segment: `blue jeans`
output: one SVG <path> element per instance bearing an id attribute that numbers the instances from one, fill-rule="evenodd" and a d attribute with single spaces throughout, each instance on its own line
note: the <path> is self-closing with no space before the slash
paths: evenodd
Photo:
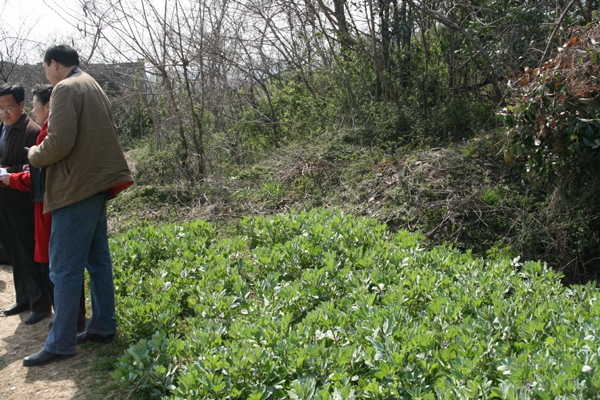
<path id="1" fill-rule="evenodd" d="M 90 277 L 92 314 L 86 328 L 86 332 L 107 335 L 114 334 L 116 329 L 113 276 L 107 234 L 106 203 L 108 194 L 100 193 L 71 205 L 52 211 L 52 227 L 49 247 L 50 265 L 50 278 L 54 284 L 54 322 L 43 349 L 52 353 L 61 354 L 74 354 L 76 350 L 76 330 L 80 296 L 84 278 L 84 270 L 87 269 Z"/>

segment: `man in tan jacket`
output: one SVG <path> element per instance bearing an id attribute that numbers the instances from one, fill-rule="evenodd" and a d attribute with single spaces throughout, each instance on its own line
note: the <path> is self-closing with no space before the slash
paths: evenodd
<path id="1" fill-rule="evenodd" d="M 45 54 L 43 63 L 48 80 L 54 85 L 51 100 L 47 137 L 40 145 L 29 149 L 30 164 L 39 168 L 46 167 L 45 212 L 52 212 L 52 228 L 49 250 L 50 262 L 50 277 L 55 286 L 54 322 L 43 349 L 32 355 L 24 358 L 23 366 L 37 366 L 73 356 L 76 350 L 76 345 L 90 341 L 103 343 L 111 341 L 115 333 L 113 276 L 107 237 L 106 201 L 134 182 L 119 144 L 110 103 L 105 93 L 93 78 L 79 69 L 79 57 L 74 49 L 65 45 L 51 46 Z M 90 276 L 92 315 L 83 334 L 76 335 L 78 307 L 85 268 Z"/>

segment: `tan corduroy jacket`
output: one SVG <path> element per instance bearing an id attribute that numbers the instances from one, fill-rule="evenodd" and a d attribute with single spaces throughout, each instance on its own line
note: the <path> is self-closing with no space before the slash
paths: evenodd
<path id="1" fill-rule="evenodd" d="M 48 123 L 48 135 L 40 145 L 32 148 L 29 154 L 29 160 L 32 165 L 39 168 L 46 167 L 46 185 L 44 201 L 44 212 L 49 212 L 70 205 L 116 186 L 121 186 L 133 180 L 117 137 L 117 130 L 108 98 L 94 79 L 84 72 L 78 72 L 59 82 L 53 90 L 50 102 L 50 113 Z"/>

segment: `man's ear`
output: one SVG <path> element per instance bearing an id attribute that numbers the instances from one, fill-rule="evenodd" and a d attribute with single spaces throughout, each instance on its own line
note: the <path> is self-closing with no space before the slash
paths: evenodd
<path id="1" fill-rule="evenodd" d="M 23 109 L 25 104 L 25 103 L 23 100 L 19 105 L 19 107 Z"/>

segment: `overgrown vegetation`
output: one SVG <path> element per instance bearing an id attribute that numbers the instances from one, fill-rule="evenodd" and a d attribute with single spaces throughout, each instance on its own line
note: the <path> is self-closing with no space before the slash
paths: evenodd
<path id="1" fill-rule="evenodd" d="M 600 56 L 599 41 L 600 29 L 598 25 L 593 25 L 585 29 L 575 29 L 572 36 L 556 56 L 538 68 L 529 68 L 520 76 L 513 104 L 500 115 L 508 127 L 505 154 L 506 161 L 511 162 L 514 158 L 526 164 L 528 178 L 553 196 L 551 204 L 554 212 L 549 221 L 551 229 L 558 231 L 556 247 L 560 249 L 559 257 L 564 265 L 576 264 L 576 268 L 585 270 L 590 263 L 597 270 L 600 265 L 600 222 L 598 218 L 600 186 L 600 134 L 598 74 L 598 63 Z"/>
<path id="2" fill-rule="evenodd" d="M 443 245 L 427 251 L 422 246 L 423 237 L 405 232 L 393 233 L 372 219 L 355 217 L 335 210 L 316 209 L 307 213 L 292 213 L 271 218 L 247 218 L 239 223 L 238 234 L 226 239 L 216 239 L 214 227 L 202 221 L 136 229 L 113 239 L 111 246 L 115 271 L 120 339 L 133 344 L 120 359 L 114 377 L 144 398 L 187 399 L 225 398 L 236 399 L 422 398 L 427 399 L 492 398 L 513 399 L 596 398 L 600 392 L 600 375 L 596 351 L 600 334 L 600 310 L 595 285 L 583 285 L 566 288 L 558 282 L 559 275 L 538 262 L 520 264 L 517 257 L 485 261 Z"/>
<path id="3" fill-rule="evenodd" d="M 558 193 L 525 176 L 524 164 L 505 164 L 502 156 L 503 134 L 491 132 L 480 137 L 436 148 L 413 145 L 393 147 L 389 149 L 367 148 L 347 143 L 340 137 L 317 138 L 314 144 L 282 146 L 272 153 L 265 153 L 264 160 L 247 169 L 232 168 L 221 173 L 226 176 L 193 187 L 178 185 L 138 185 L 111 203 L 111 231 L 115 234 L 140 225 L 201 219 L 211 221 L 228 235 L 238 219 L 248 215 L 265 215 L 324 206 L 341 208 L 355 215 L 375 218 L 393 229 L 405 229 L 422 232 L 427 247 L 450 242 L 455 248 L 485 257 L 520 256 L 526 260 L 542 260 L 565 275 L 565 283 L 582 282 L 596 279 L 598 271 L 592 262 L 582 266 L 585 255 L 581 253 L 585 243 L 594 243 L 595 238 L 588 233 L 589 214 L 570 210 Z M 132 153 L 131 157 L 143 166 L 146 160 Z"/>
<path id="4" fill-rule="evenodd" d="M 597 217 L 597 136 L 600 129 L 595 109 L 598 29 L 594 12 L 564 6 L 551 41 L 544 43 L 551 30 L 542 23 L 559 12 L 546 3 L 520 4 L 492 3 L 472 26 L 475 31 L 487 33 L 499 49 L 487 61 L 512 68 L 514 75 L 506 80 L 495 71 L 481 77 L 482 60 L 457 67 L 458 59 L 478 60 L 465 36 L 422 3 L 405 12 L 412 31 L 393 31 L 389 52 L 389 69 L 383 70 L 366 49 L 374 44 L 358 32 L 345 46 L 325 46 L 329 36 L 307 40 L 305 50 L 314 49 L 318 69 L 299 61 L 298 68 L 283 68 L 273 71 L 266 66 L 240 70 L 249 80 L 235 87 L 220 87 L 218 101 L 201 112 L 203 132 L 203 176 L 196 173 L 197 166 L 182 154 L 181 132 L 189 139 L 189 130 L 165 123 L 179 119 L 165 91 L 140 103 L 154 133 L 125 134 L 139 185 L 112 205 L 116 219 L 112 231 L 120 232 L 143 221 L 186 220 L 204 218 L 229 222 L 241 217 L 324 206 L 334 206 L 387 223 L 392 228 L 423 232 L 429 244 L 449 243 L 480 256 L 508 253 L 530 260 L 541 260 L 564 273 L 566 283 L 596 280 L 600 266 L 600 222 Z M 518 70 L 541 60 L 518 40 L 527 38 L 533 47 L 552 49 L 558 43 L 571 43 L 560 55 L 547 61 L 541 69 Z M 399 30 L 401 17 L 374 13 L 381 25 L 371 28 L 376 43 L 383 45 L 393 26 L 384 24 L 387 17 Z M 503 35 L 490 25 L 494 15 L 507 13 Z M 497 105 L 512 104 L 503 121 L 493 118 Z M 506 141 L 503 122 L 510 128 Z M 182 113 L 181 125 L 189 123 Z M 298 34 L 307 29 L 294 26 Z M 275 40 L 287 43 L 285 35 Z M 304 18 L 296 13 L 289 18 Z"/>

